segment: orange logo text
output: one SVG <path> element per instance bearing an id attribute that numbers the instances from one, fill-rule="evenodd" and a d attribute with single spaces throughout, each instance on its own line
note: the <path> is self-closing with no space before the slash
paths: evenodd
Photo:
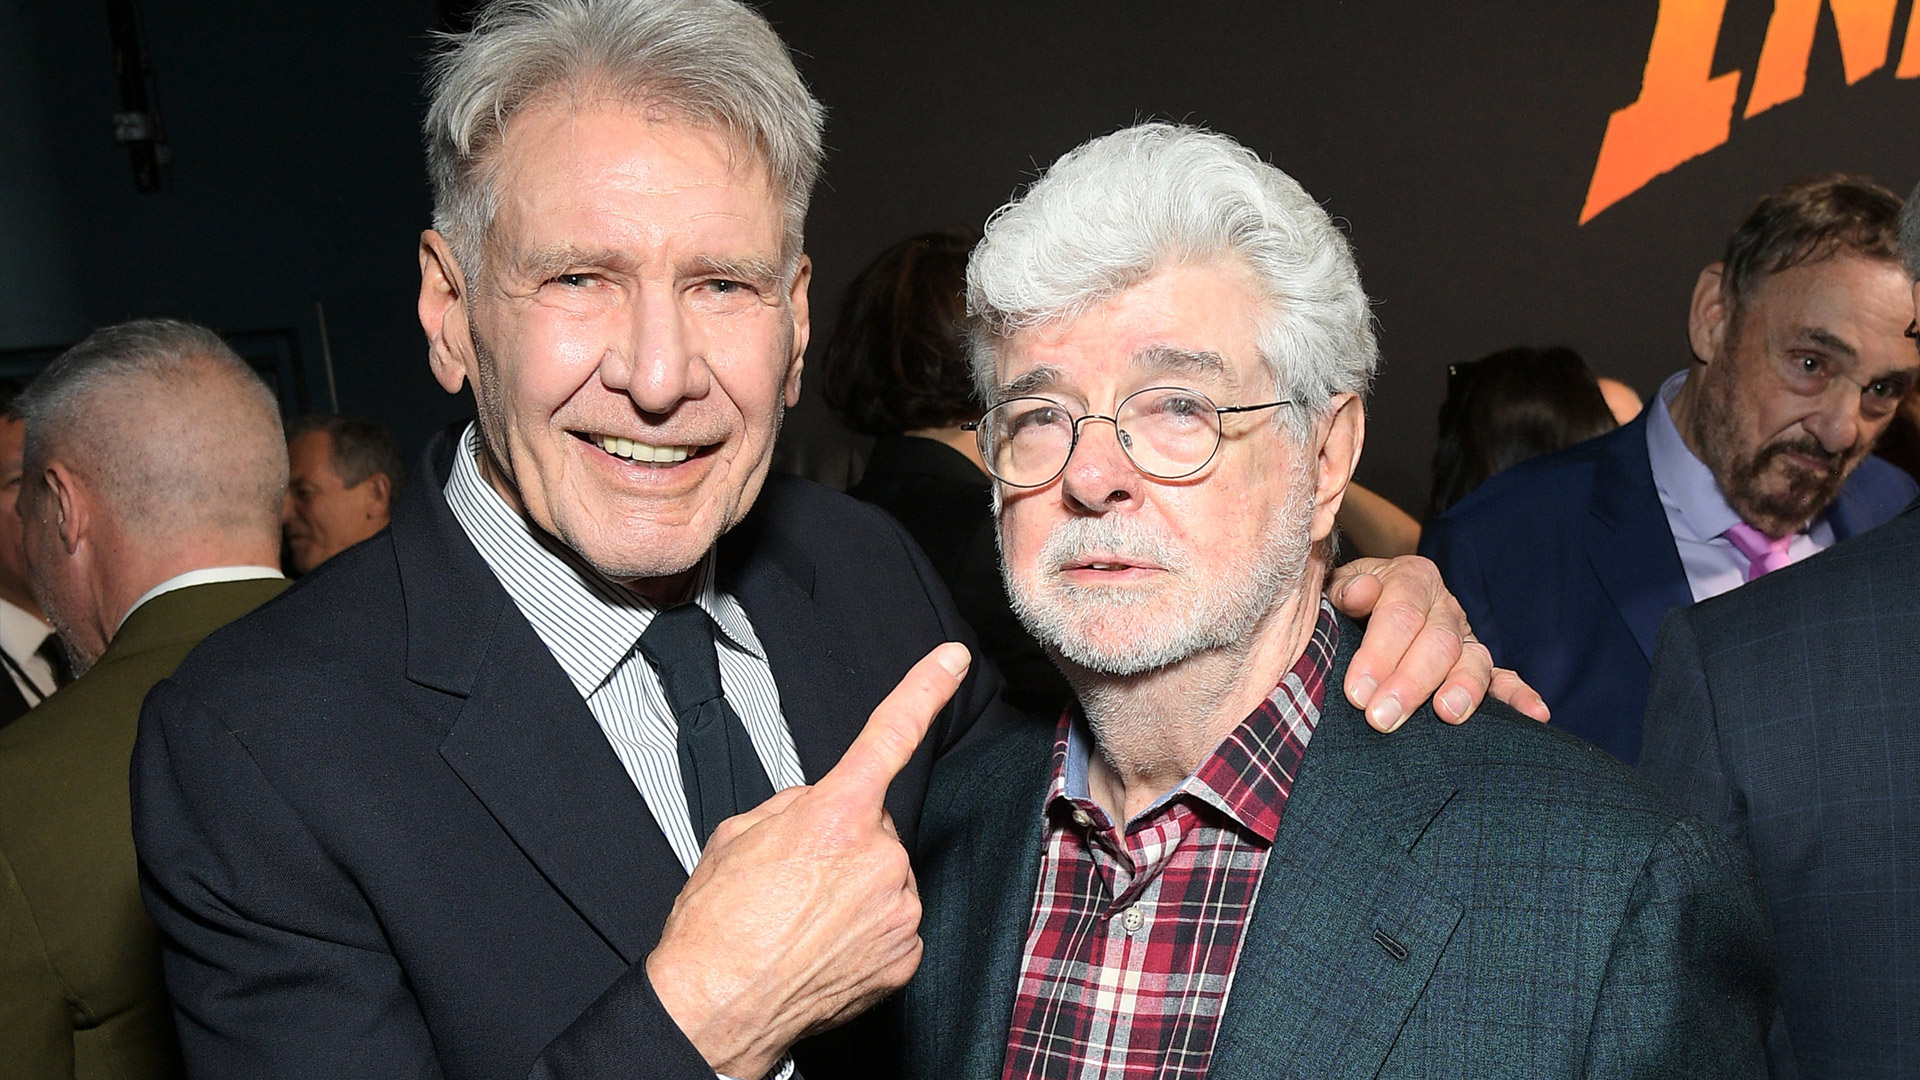
<path id="1" fill-rule="evenodd" d="M 1661 0 L 1639 98 L 1610 117 L 1579 223 L 1583 224 L 1662 174 L 1727 142 L 1743 72 L 1738 69 L 1715 76 L 1710 70 L 1728 0 Z M 1821 7 L 1830 7 L 1839 42 L 1846 82 L 1851 85 L 1886 66 L 1890 54 L 1898 0 L 1775 0 L 1743 116 L 1748 118 L 1802 95 Z M 1920 77 L 1920 4 L 1907 26 L 1896 78 Z"/>

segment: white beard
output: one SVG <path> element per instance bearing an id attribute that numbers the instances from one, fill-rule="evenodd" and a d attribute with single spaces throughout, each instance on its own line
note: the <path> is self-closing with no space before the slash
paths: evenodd
<path id="1" fill-rule="evenodd" d="M 1016 616 L 1041 644 L 1071 664 L 1106 676 L 1130 676 L 1164 668 L 1209 650 L 1248 642 L 1259 623 L 1302 581 L 1310 548 L 1314 507 L 1310 476 L 1304 468 L 1295 471 L 1286 503 L 1263 531 L 1260 542 L 1240 565 L 1224 565 L 1178 546 L 1166 530 L 1125 514 L 1070 519 L 1053 528 L 1028 575 L 1016 574 L 1002 557 L 1003 578 Z M 1162 567 L 1172 580 L 1150 589 L 1074 585 L 1056 576 L 1057 568 L 1078 562 L 1099 551 Z"/>

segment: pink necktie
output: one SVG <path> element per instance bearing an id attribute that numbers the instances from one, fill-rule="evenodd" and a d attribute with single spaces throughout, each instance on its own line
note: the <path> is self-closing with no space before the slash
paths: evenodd
<path id="1" fill-rule="evenodd" d="M 1749 563 L 1745 580 L 1750 582 L 1768 573 L 1788 565 L 1791 561 L 1788 550 L 1794 535 L 1776 539 L 1770 538 L 1753 526 L 1743 521 L 1734 525 L 1722 534 L 1745 556 Z"/>

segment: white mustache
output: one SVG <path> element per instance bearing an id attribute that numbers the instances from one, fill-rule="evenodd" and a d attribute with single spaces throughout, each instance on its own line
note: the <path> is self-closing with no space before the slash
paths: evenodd
<path id="1" fill-rule="evenodd" d="M 1043 545 L 1039 557 L 1040 565 L 1054 570 L 1087 562 L 1094 555 L 1116 556 L 1178 573 L 1187 570 L 1190 564 L 1187 556 L 1163 530 L 1134 518 L 1109 515 L 1105 517 L 1071 518 L 1055 527 Z"/>

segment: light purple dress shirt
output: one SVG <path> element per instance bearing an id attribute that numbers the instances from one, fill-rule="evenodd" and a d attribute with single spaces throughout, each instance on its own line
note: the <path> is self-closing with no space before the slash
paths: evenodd
<path id="1" fill-rule="evenodd" d="M 1741 519 L 1722 494 L 1709 468 L 1686 446 L 1671 415 L 1671 402 L 1689 375 L 1684 369 L 1667 379 L 1656 394 L 1647 423 L 1647 443 L 1654 481 L 1695 602 L 1727 592 L 1745 582 L 1749 561 L 1722 534 Z M 1834 544 L 1834 532 L 1824 511 L 1807 529 L 1795 535 L 1787 551 L 1791 562 L 1797 562 Z"/>

